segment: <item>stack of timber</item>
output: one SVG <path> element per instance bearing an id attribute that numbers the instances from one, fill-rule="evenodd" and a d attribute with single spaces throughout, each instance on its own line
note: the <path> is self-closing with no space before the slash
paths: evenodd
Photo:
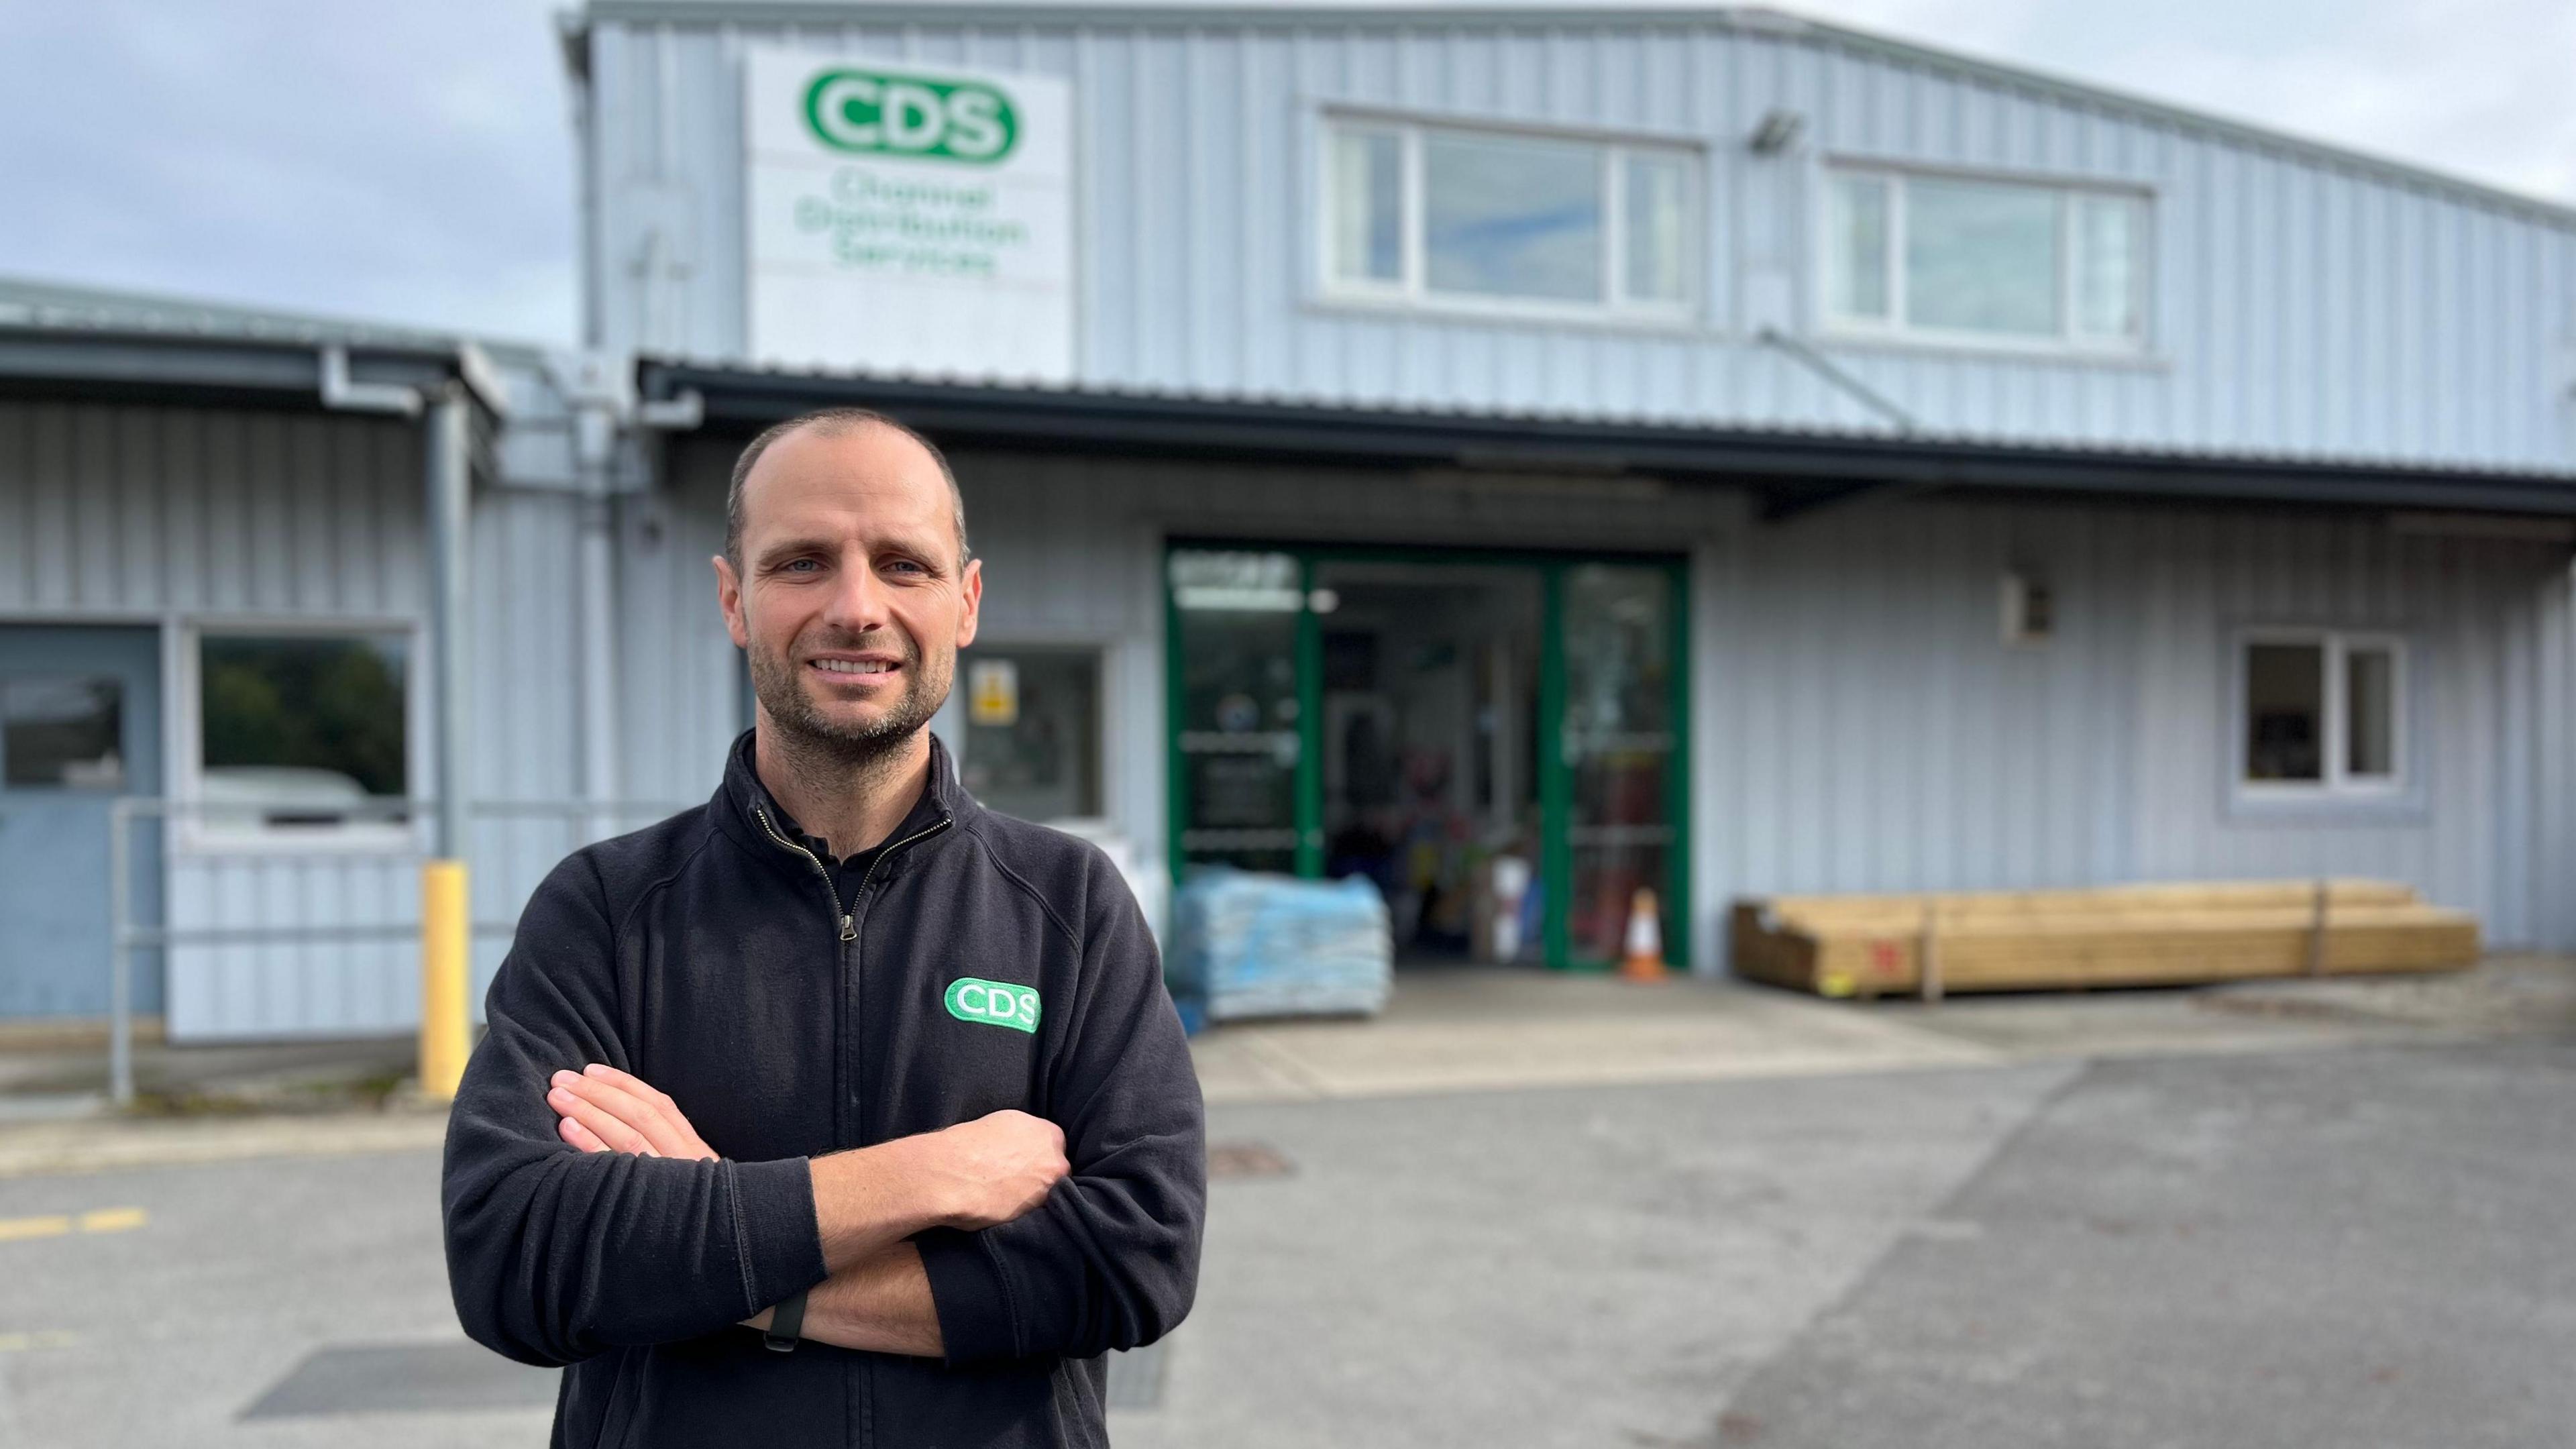
<path id="1" fill-rule="evenodd" d="M 2408 886 L 2371 880 L 2136 885 L 2074 890 L 1916 895 L 1789 896 L 1738 900 L 1731 919 L 1734 970 L 1746 978 L 1829 996 L 1917 995 L 1933 999 L 1947 992 L 2203 983 L 2252 978 L 2466 969 L 2480 956 L 2479 926 L 2473 915 L 2429 906 Z"/>

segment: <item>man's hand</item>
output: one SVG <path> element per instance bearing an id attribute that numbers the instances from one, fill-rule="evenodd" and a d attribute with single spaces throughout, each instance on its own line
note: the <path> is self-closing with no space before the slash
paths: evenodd
<path id="1" fill-rule="evenodd" d="M 811 1291 L 800 1336 L 849 1348 L 940 1357 L 945 1349 L 920 1252 L 906 1238 L 926 1227 L 945 1226 L 973 1232 L 1011 1221 L 1039 1206 L 1070 1169 L 1062 1129 L 1047 1120 L 1008 1108 L 966 1123 L 814 1160 L 817 1214 L 831 1277 Z M 583 1151 L 715 1159 L 671 1097 L 628 1073 L 595 1062 L 580 1072 L 555 1072 L 548 1094 L 563 1140 Z M 771 1313 L 765 1309 L 742 1324 L 765 1330 Z"/>
<path id="2" fill-rule="evenodd" d="M 817 1156 L 813 1163 L 817 1213 L 827 1264 L 837 1271 L 929 1227 L 945 1226 L 973 1232 L 1009 1222 L 1038 1207 L 1070 1169 L 1063 1132 L 1054 1122 L 1007 1108 L 972 1121 L 858 1150 Z M 555 1072 L 548 1095 L 564 1141 L 586 1152 L 616 1152 L 711 1160 L 717 1157 L 669 1096 L 630 1074 L 595 1062 L 580 1072 Z"/>
<path id="3" fill-rule="evenodd" d="M 587 1152 L 624 1152 L 638 1155 L 710 1160 L 718 1156 L 700 1137 L 670 1097 L 628 1073 L 594 1062 L 581 1072 L 557 1071 L 552 1078 L 547 1102 L 559 1115 L 558 1131 L 567 1143 Z"/>
<path id="4" fill-rule="evenodd" d="M 871 1151 L 872 1169 L 899 1174 L 907 1197 L 927 1223 L 973 1231 L 1011 1221 L 1038 1206 L 1069 1169 L 1062 1130 L 1053 1122 L 1007 1108 L 969 1122 L 887 1143 Z M 560 1116 L 558 1130 L 566 1142 L 582 1150 L 712 1160 L 718 1155 L 702 1140 L 672 1098 L 633 1075 L 597 1062 L 578 1072 L 556 1072 L 547 1099 Z"/>
<path id="5" fill-rule="evenodd" d="M 1069 1173 L 1063 1132 L 1056 1124 L 1021 1111 L 1004 1109 L 975 1120 L 889 1144 L 909 1149 L 907 1162 L 942 1225 L 977 1231 L 1016 1219 L 1041 1204 L 1057 1181 Z"/>

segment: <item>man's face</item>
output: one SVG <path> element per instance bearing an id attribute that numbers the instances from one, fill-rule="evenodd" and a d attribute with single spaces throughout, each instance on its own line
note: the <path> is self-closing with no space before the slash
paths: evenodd
<path id="1" fill-rule="evenodd" d="M 719 594 L 731 639 L 745 650 L 763 724 L 849 757 L 878 754 L 922 728 L 944 703 L 953 679 L 956 651 L 974 639 L 981 589 L 980 560 L 960 566 L 951 495 L 935 461 L 915 441 L 889 428 L 864 424 L 836 434 L 806 428 L 775 441 L 759 458 L 744 487 L 740 571 L 718 556 Z"/>

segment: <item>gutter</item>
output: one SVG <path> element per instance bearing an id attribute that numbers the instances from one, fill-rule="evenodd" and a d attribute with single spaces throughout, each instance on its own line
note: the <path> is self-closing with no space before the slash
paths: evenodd
<path id="1" fill-rule="evenodd" d="M 2218 456 L 2059 444 L 2011 444 L 1923 434 L 1809 432 L 1718 425 L 1480 414 L 933 382 L 861 376 L 775 373 L 649 358 L 638 364 L 637 393 L 642 402 L 677 401 L 709 426 L 746 433 L 814 407 L 852 403 L 888 411 L 944 442 L 1004 449 L 1337 465 L 1381 469 L 1492 467 L 1498 458 L 1570 473 L 1647 475 L 1754 489 L 1776 508 L 1875 486 L 2291 503 L 2576 517 L 2576 472 L 2506 471 L 2454 465 Z"/>
<path id="2" fill-rule="evenodd" d="M 319 353 L 319 394 L 326 409 L 396 414 L 409 418 L 418 418 L 423 410 L 421 390 L 407 385 L 352 382 L 347 348 L 336 344 L 323 347 Z"/>

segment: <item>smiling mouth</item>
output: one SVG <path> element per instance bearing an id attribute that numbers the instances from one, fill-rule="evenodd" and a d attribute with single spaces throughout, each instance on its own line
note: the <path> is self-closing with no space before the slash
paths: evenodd
<path id="1" fill-rule="evenodd" d="M 880 660 L 815 659 L 808 661 L 808 667 L 830 679 L 841 682 L 873 682 L 890 678 L 900 668 L 895 662 Z"/>

